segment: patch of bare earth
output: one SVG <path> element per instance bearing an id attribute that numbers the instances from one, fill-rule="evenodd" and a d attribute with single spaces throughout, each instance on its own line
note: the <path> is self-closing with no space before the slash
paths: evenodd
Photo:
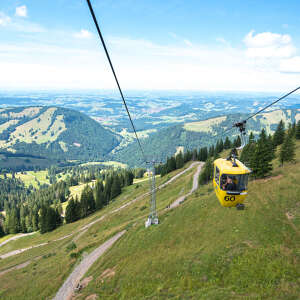
<path id="1" fill-rule="evenodd" d="M 2 271 L 0 271 L 0 277 L 5 274 L 9 272 L 14 270 L 18 270 L 26 267 L 33 261 L 31 260 L 28 261 L 23 263 L 10 268 Z M 33 259 L 35 261 L 41 258 L 43 256 L 39 256 Z"/>
<path id="2" fill-rule="evenodd" d="M 271 180 L 277 180 L 283 177 L 283 176 L 281 173 L 280 175 L 268 177 L 263 179 L 259 179 L 255 181 L 257 182 L 267 182 Z"/>
<path id="3" fill-rule="evenodd" d="M 97 281 L 101 281 L 103 284 L 104 280 L 104 279 L 112 277 L 115 275 L 115 271 L 116 267 L 115 267 L 111 269 L 110 268 L 106 269 L 97 279 Z"/>
<path id="4" fill-rule="evenodd" d="M 96 294 L 92 294 L 88 296 L 84 299 L 87 300 L 94 300 L 98 299 L 98 296 Z"/>

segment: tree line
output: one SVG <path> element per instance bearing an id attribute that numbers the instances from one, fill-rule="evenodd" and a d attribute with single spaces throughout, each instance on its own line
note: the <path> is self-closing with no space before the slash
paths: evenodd
<path id="1" fill-rule="evenodd" d="M 43 233 L 53 230 L 64 223 L 62 205 L 66 201 L 70 198 L 70 187 L 79 183 L 72 175 L 65 180 L 61 180 L 49 186 L 42 187 L 38 190 L 31 191 L 25 187 L 23 183 L 17 179 L 1 179 L 0 182 L 4 188 L 0 195 L 5 213 L 5 215 L 0 213 L 0 235 L 21 232 L 25 233 L 39 230 Z M 106 170 L 102 173 L 98 173 L 93 186 L 86 185 L 79 199 L 70 199 L 67 207 L 65 219 L 67 223 L 72 222 L 80 218 L 84 218 L 91 213 L 102 208 L 107 205 L 121 193 L 123 187 L 133 185 L 134 171 L 125 169 L 116 171 Z M 140 176 L 142 172 L 139 170 L 136 175 Z"/>

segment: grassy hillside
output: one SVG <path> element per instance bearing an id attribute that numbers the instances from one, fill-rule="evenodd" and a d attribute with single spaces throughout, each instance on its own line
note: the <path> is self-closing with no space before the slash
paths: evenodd
<path id="1" fill-rule="evenodd" d="M 0 299 L 45 299 L 54 295 L 67 276 L 83 255 L 90 252 L 102 243 L 113 234 L 121 229 L 130 227 L 138 219 L 144 222 L 148 214 L 148 197 L 134 204 L 129 206 L 121 212 L 110 215 L 105 220 L 90 227 L 81 237 L 79 233 L 62 240 L 54 241 L 73 232 L 92 221 L 93 221 L 123 204 L 148 191 L 149 187 L 147 182 L 142 182 L 137 185 L 127 187 L 121 195 L 109 206 L 85 219 L 63 226 L 52 232 L 43 235 L 37 234 L 11 242 L 0 248 L 0 255 L 18 249 L 25 248 L 47 242 L 49 243 L 41 247 L 35 248 L 15 256 L 0 260 Z M 172 184 L 172 195 L 170 195 L 170 190 L 164 189 L 159 193 L 161 200 L 159 204 L 160 209 L 164 208 L 173 201 L 186 190 L 191 189 L 191 182 L 192 170 L 182 179 L 178 180 Z M 29 265 L 22 269 L 10 271 L 1 278 L 1 271 L 6 270 L 15 266 L 30 261 Z M 77 248 L 74 250 L 68 250 L 68 247 L 75 236 Z M 169 177 L 157 179 L 158 183 L 166 181 Z M 78 257 L 70 257 L 71 252 L 78 253 Z M 174 176 L 178 170 L 169 175 Z"/>
<path id="2" fill-rule="evenodd" d="M 32 249 L 12 257 L 0 260 L 0 272 L 8 268 L 30 261 L 28 266 L 18 270 L 10 271 L 0 278 L 0 299 L 44 299 L 53 297 L 67 276 L 85 254 L 90 252 L 114 234 L 125 228 L 127 232 L 108 252 L 95 263 L 86 276 L 91 276 L 88 286 L 81 290 L 76 299 L 83 299 L 94 294 L 99 295 L 99 299 L 297 299 L 300 292 L 300 254 L 299 250 L 300 242 L 300 143 L 297 143 L 297 163 L 278 167 L 278 163 L 274 162 L 275 169 L 271 178 L 249 182 L 249 194 L 244 212 L 231 208 L 224 208 L 220 206 L 213 192 L 212 185 L 202 186 L 176 209 L 165 211 L 165 207 L 173 201 L 190 190 L 195 169 L 191 170 L 157 193 L 157 199 L 160 221 L 159 225 L 145 229 L 144 222 L 148 214 L 148 197 L 129 206 L 117 213 L 109 215 L 102 221 L 93 225 L 81 235 L 76 234 L 60 241 L 54 240 L 75 231 L 82 226 L 98 218 L 147 191 L 148 187 L 147 181 L 126 188 L 122 194 L 110 205 L 103 210 L 77 222 L 63 226 L 52 232 L 43 235 L 37 234 L 7 244 L 0 248 L 0 254 L 50 241 L 47 245 Z M 175 175 L 179 170 L 158 179 L 158 184 Z M 72 250 L 70 244 L 75 235 L 76 248 Z"/>
<path id="3" fill-rule="evenodd" d="M 85 115 L 76 111 L 59 107 L 20 107 L 12 108 L 2 109 L 0 113 L 0 148 L 9 152 L 14 152 L 42 156 L 49 158 L 70 159 L 82 159 L 86 160 L 97 159 L 101 159 L 119 144 L 118 138 L 111 132 L 103 128 L 99 123 Z"/>
<path id="4" fill-rule="evenodd" d="M 86 276 L 92 276 L 93 279 L 78 298 L 83 300 L 87 296 L 95 293 L 106 299 L 247 299 L 298 299 L 300 292 L 300 201 L 300 143 L 297 144 L 297 164 L 291 164 L 275 169 L 273 177 L 265 180 L 251 181 L 249 188 L 249 197 L 247 198 L 245 211 L 221 207 L 212 191 L 212 185 L 203 186 L 180 207 L 162 215 L 160 219 L 161 225 L 146 230 L 141 222 L 130 230 L 123 240 L 96 263 Z M 108 270 L 113 270 L 113 276 L 104 277 Z"/>
<path id="5" fill-rule="evenodd" d="M 164 161 L 166 157 L 174 155 L 179 147 L 184 147 L 184 149 L 193 149 L 212 145 L 216 143 L 216 137 L 225 139 L 226 136 L 233 140 L 238 134 L 238 130 L 233 130 L 223 135 L 224 130 L 230 129 L 235 122 L 242 120 L 249 116 L 245 114 L 233 114 L 225 116 L 212 118 L 207 120 L 182 124 L 166 128 L 159 131 L 142 140 L 146 155 L 150 158 L 159 161 Z M 265 128 L 268 134 L 274 132 L 281 118 L 286 124 L 300 120 L 300 112 L 297 108 L 293 110 L 277 110 L 260 114 L 247 122 L 247 131 L 256 134 L 260 132 L 262 128 Z M 143 159 L 137 149 L 136 143 L 132 143 L 127 147 L 114 153 L 111 159 L 125 162 L 131 166 L 141 165 Z"/>

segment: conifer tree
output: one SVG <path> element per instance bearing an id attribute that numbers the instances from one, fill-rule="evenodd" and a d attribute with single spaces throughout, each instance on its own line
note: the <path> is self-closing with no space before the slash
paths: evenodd
<path id="1" fill-rule="evenodd" d="M 285 126 L 283 121 L 281 120 L 278 125 L 276 130 L 274 134 L 273 141 L 275 147 L 282 144 L 284 140 L 285 132 Z"/>
<path id="2" fill-rule="evenodd" d="M 275 157 L 276 147 L 274 145 L 273 138 L 271 134 L 270 133 L 267 139 L 267 143 L 269 148 L 270 154 L 273 160 Z"/>
<path id="3" fill-rule="evenodd" d="M 296 124 L 294 121 L 291 126 L 292 134 L 295 138 L 296 130 Z"/>
<path id="4" fill-rule="evenodd" d="M 80 202 L 81 210 L 81 217 L 83 218 L 95 210 L 95 203 L 92 189 L 91 188 L 89 185 L 86 185 L 81 194 Z"/>
<path id="5" fill-rule="evenodd" d="M 108 205 L 111 198 L 109 197 L 111 197 L 111 193 L 112 181 L 110 176 L 106 176 L 105 181 L 104 193 L 105 201 L 105 205 Z"/>
<path id="6" fill-rule="evenodd" d="M 0 224 L 0 237 L 2 237 L 6 234 L 5 233 L 2 226 L 1 221 Z"/>
<path id="7" fill-rule="evenodd" d="M 65 217 L 66 223 L 70 223 L 75 221 L 76 217 L 75 219 L 75 203 L 73 198 L 71 198 L 68 202 L 68 204 L 66 208 Z"/>
<path id="8" fill-rule="evenodd" d="M 184 154 L 184 163 L 185 163 L 191 160 L 192 156 L 192 154 L 188 149 Z"/>
<path id="9" fill-rule="evenodd" d="M 224 143 L 224 149 L 230 149 L 232 145 L 231 142 L 227 136 Z"/>
<path id="10" fill-rule="evenodd" d="M 120 193 L 121 195 L 121 188 L 119 178 L 117 174 L 115 177 L 114 175 L 111 191 L 111 199 L 113 199 L 119 195 Z"/>
<path id="11" fill-rule="evenodd" d="M 101 210 L 105 203 L 104 194 L 104 189 L 102 181 L 98 180 L 97 179 L 94 194 L 94 195 L 96 206 L 96 210 Z"/>
<path id="12" fill-rule="evenodd" d="M 285 136 L 284 141 L 281 147 L 280 151 L 280 155 L 279 158 L 282 166 L 284 163 L 285 162 L 294 162 L 295 160 L 295 144 L 293 132 L 291 127 Z"/>
<path id="13" fill-rule="evenodd" d="M 176 156 L 176 169 L 179 169 L 183 167 L 184 165 L 184 161 L 182 152 L 180 151 Z"/>
<path id="14" fill-rule="evenodd" d="M 197 149 L 194 149 L 192 155 L 192 159 L 193 161 L 197 160 Z"/>
<path id="15" fill-rule="evenodd" d="M 202 152 L 202 156 L 201 161 L 206 161 L 208 157 L 208 152 L 207 147 L 203 147 L 205 148 L 201 148 L 203 149 Z"/>
<path id="16" fill-rule="evenodd" d="M 202 171 L 200 174 L 199 179 L 198 179 L 200 184 L 206 184 L 212 179 L 213 173 L 213 163 L 212 158 L 208 158 L 207 161 L 206 161 Z"/>
<path id="17" fill-rule="evenodd" d="M 249 140 L 248 143 L 250 144 L 255 142 L 255 138 L 253 132 L 251 131 L 249 136 Z"/>
<path id="18" fill-rule="evenodd" d="M 39 229 L 39 217 L 38 210 L 36 207 L 33 211 L 32 216 L 32 221 L 31 219 L 33 231 L 38 231 Z"/>
<path id="19" fill-rule="evenodd" d="M 264 129 L 262 129 L 259 139 L 256 144 L 255 147 L 253 155 L 251 159 L 250 168 L 251 166 L 252 171 L 252 175 L 256 178 L 261 178 L 265 177 L 269 175 L 272 169 L 272 163 L 271 165 L 272 158 L 272 154 L 270 151 L 270 147 L 268 143 L 266 134 Z"/>
<path id="20" fill-rule="evenodd" d="M 74 208 L 75 206 L 74 211 L 75 215 L 74 219 L 75 221 L 80 219 L 81 217 L 81 205 L 79 200 L 78 199 L 77 194 L 74 201 Z"/>
<path id="21" fill-rule="evenodd" d="M 209 152 L 208 157 L 213 157 L 215 154 L 215 148 L 213 144 L 209 149 Z"/>
<path id="22" fill-rule="evenodd" d="M 241 139 L 239 135 L 234 141 L 233 144 L 234 147 L 236 148 L 241 146 Z"/>
<path id="23" fill-rule="evenodd" d="M 47 218 L 46 220 L 47 214 L 47 209 L 45 205 L 44 205 L 41 207 L 39 219 L 40 229 L 41 234 L 45 233 L 46 231 L 47 233 Z"/>
<path id="24" fill-rule="evenodd" d="M 296 132 L 295 133 L 296 139 L 300 139 L 300 119 L 297 123 L 296 128 Z"/>

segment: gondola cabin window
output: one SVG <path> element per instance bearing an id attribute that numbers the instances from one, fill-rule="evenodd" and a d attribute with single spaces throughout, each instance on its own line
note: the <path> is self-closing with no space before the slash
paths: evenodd
<path id="1" fill-rule="evenodd" d="M 237 191 L 241 192 L 242 191 L 247 190 L 248 180 L 248 174 L 237 175 L 227 174 L 222 174 L 221 179 L 221 188 L 222 190 L 231 191 Z"/>
<path id="2" fill-rule="evenodd" d="M 218 185 L 219 185 L 220 172 L 217 166 L 215 168 L 215 180 Z"/>

